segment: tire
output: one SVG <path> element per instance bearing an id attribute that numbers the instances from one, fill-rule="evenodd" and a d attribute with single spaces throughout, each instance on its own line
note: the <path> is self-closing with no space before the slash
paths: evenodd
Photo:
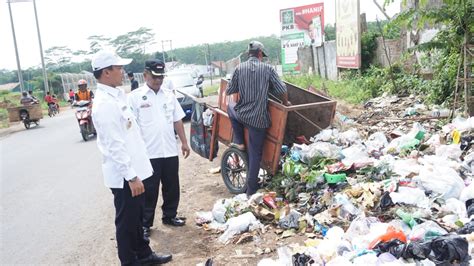
<path id="1" fill-rule="evenodd" d="M 248 163 L 248 157 L 246 152 L 238 149 L 234 147 L 230 147 L 223 153 L 221 161 L 221 174 L 224 182 L 230 193 L 237 194 L 245 193 L 247 189 Z"/>
<path id="2" fill-rule="evenodd" d="M 82 137 L 84 141 L 88 141 L 89 139 L 89 132 L 87 126 L 87 124 L 82 124 L 84 125 L 80 125 L 80 130 Z"/>

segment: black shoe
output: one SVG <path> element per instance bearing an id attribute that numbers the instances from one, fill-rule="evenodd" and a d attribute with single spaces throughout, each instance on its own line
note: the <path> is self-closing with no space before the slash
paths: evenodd
<path id="1" fill-rule="evenodd" d="M 173 218 L 162 218 L 162 223 L 165 224 L 175 226 L 183 226 L 185 225 L 185 221 L 182 219 L 175 217 Z"/>
<path id="2" fill-rule="evenodd" d="M 172 260 L 172 255 L 170 254 L 162 255 L 158 255 L 154 252 L 153 251 L 150 255 L 144 258 L 138 260 L 138 262 L 142 265 L 152 265 L 163 264 L 168 262 Z"/>
<path id="3" fill-rule="evenodd" d="M 143 227 L 144 237 L 148 238 L 149 236 L 150 238 L 151 232 L 151 231 L 149 227 Z"/>

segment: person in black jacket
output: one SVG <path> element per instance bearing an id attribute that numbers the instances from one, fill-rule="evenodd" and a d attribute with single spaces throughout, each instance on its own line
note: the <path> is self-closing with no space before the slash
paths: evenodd
<path id="1" fill-rule="evenodd" d="M 135 80 L 133 72 L 128 72 L 128 77 L 131 83 L 131 91 L 132 91 L 138 88 L 139 86 L 139 85 L 138 81 Z"/>

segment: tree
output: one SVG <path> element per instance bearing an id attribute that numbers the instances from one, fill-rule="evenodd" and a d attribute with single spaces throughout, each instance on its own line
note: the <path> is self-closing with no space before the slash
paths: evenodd
<path id="1" fill-rule="evenodd" d="M 90 46 L 89 44 L 90 49 L 89 54 L 95 54 L 101 50 L 108 47 L 108 46 L 110 39 L 111 38 L 107 38 L 102 35 L 91 35 L 93 36 L 89 36 L 88 39 L 90 42 Z"/>
<path id="2" fill-rule="evenodd" d="M 430 95 L 432 100 L 437 103 L 441 103 L 453 96 L 457 73 L 457 67 L 460 63 L 461 58 L 460 54 L 463 43 L 466 36 L 470 35 L 474 29 L 473 3 L 472 0 L 443 0 L 441 7 L 434 7 L 426 0 L 416 1 L 414 7 L 403 12 L 392 22 L 394 25 L 404 27 L 408 29 L 420 29 L 428 25 L 439 28 L 439 30 L 435 37 L 430 41 L 425 43 L 415 45 L 412 50 L 424 52 L 427 56 L 432 55 L 437 55 L 436 59 L 430 60 L 434 73 L 434 80 Z M 386 0 L 386 4 L 392 2 L 392 0 Z"/>
<path id="3" fill-rule="evenodd" d="M 60 67 L 70 63 L 71 62 L 71 58 L 72 52 L 70 49 L 65 46 L 54 46 L 45 50 L 45 59 L 47 67 Z"/>
<path id="4" fill-rule="evenodd" d="M 154 34 L 150 28 L 141 27 L 138 30 L 129 32 L 125 34 L 117 36 L 116 38 L 110 41 L 110 45 L 113 46 L 118 54 L 124 56 L 131 54 L 145 54 L 147 47 L 155 43 L 154 40 Z"/>

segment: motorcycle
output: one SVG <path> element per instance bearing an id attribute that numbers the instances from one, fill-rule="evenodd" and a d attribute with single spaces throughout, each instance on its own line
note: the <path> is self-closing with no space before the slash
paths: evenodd
<path id="1" fill-rule="evenodd" d="M 54 115 L 59 114 L 59 111 L 57 107 L 56 103 L 49 103 L 48 106 L 48 115 L 51 117 L 56 116 Z"/>
<path id="2" fill-rule="evenodd" d="M 19 115 L 20 119 L 23 123 L 26 129 L 29 129 L 33 123 L 37 126 L 39 125 L 39 122 L 42 117 L 42 113 L 41 108 L 39 104 L 33 104 L 35 105 L 26 106 L 20 109 L 19 111 Z"/>
<path id="3" fill-rule="evenodd" d="M 89 139 L 91 135 L 95 135 L 97 134 L 94 126 L 93 123 L 91 115 L 92 110 L 91 109 L 91 101 L 81 100 L 83 101 L 76 102 L 73 106 L 77 107 L 76 112 L 76 117 L 78 121 L 80 129 L 80 132 L 84 141 L 90 140 Z"/>

